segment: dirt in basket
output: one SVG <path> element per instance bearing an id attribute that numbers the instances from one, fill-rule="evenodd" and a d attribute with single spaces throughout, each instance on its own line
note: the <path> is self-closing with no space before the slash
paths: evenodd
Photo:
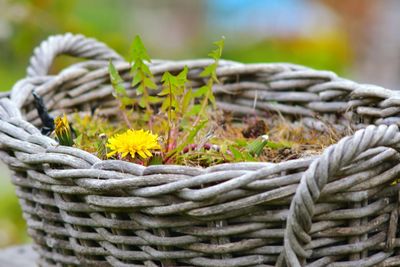
<path id="1" fill-rule="evenodd" d="M 269 120 L 267 120 L 267 132 L 269 136 L 270 143 L 268 143 L 261 156 L 262 160 L 267 160 L 273 162 L 278 162 L 321 154 L 320 153 L 327 147 L 339 141 L 344 135 L 339 133 L 332 128 L 334 127 L 327 127 L 328 131 L 326 132 L 322 132 L 308 128 L 301 123 L 301 121 L 294 123 L 289 122 L 283 118 L 278 116 L 274 116 Z"/>
<path id="2" fill-rule="evenodd" d="M 229 113 L 216 112 L 211 114 L 207 126 L 200 130 L 196 137 L 176 154 L 168 159 L 165 142 L 166 135 L 160 134 L 156 124 L 152 131 L 160 136 L 159 140 L 162 151 L 153 151 L 153 158 L 145 160 L 129 157 L 124 158 L 116 156 L 111 158 L 125 160 L 145 165 L 156 164 L 178 164 L 190 166 L 199 166 L 206 167 L 222 163 L 252 161 L 271 162 L 275 163 L 319 154 L 328 146 L 335 143 L 343 136 L 331 128 L 326 132 L 321 132 L 307 128 L 300 121 L 293 123 L 277 115 L 272 115 L 267 118 L 254 117 L 240 118 L 235 118 Z M 114 124 L 100 116 L 84 116 L 74 115 L 73 124 L 78 133 L 75 146 L 97 155 L 101 158 L 107 159 L 107 139 L 115 134 L 126 131 L 128 127 L 123 124 Z M 134 126 L 135 129 L 146 128 L 143 124 Z"/>
<path id="3" fill-rule="evenodd" d="M 328 132 L 322 132 L 310 129 L 304 126 L 301 122 L 293 123 L 277 115 L 272 115 L 266 119 L 255 117 L 251 117 L 239 120 L 234 119 L 230 114 L 225 113 L 222 117 L 221 114 L 215 116 L 212 120 L 214 122 L 213 137 L 207 141 L 214 146 L 214 149 L 194 149 L 189 153 L 180 155 L 177 159 L 178 164 L 206 167 L 212 165 L 230 162 L 255 161 L 279 163 L 279 162 L 321 154 L 324 149 L 340 140 L 344 135 L 337 132 L 331 127 L 327 127 Z M 268 141 L 258 156 L 249 152 L 249 145 L 254 142 L 260 142 L 268 135 Z"/>

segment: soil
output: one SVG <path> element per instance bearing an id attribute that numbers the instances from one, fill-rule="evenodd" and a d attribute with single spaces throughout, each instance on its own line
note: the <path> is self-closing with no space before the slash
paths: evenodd
<path id="1" fill-rule="evenodd" d="M 267 127 L 265 121 L 261 120 L 251 120 L 246 128 L 242 130 L 243 137 L 248 138 L 256 138 L 262 135 L 264 135 L 267 131 Z"/>

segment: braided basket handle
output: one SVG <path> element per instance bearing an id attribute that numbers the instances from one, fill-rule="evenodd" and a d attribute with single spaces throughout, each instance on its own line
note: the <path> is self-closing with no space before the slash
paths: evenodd
<path id="1" fill-rule="evenodd" d="M 120 61 L 123 60 L 121 56 L 103 43 L 92 38 L 88 38 L 80 34 L 76 35 L 69 33 L 61 35 L 55 35 L 42 42 L 34 51 L 34 53 L 30 60 L 30 65 L 27 70 L 28 77 L 34 77 L 47 75 L 53 62 L 58 55 L 68 55 L 81 58 L 101 60 L 109 60 L 111 59 Z"/>
<path id="2" fill-rule="evenodd" d="M 334 176 L 340 169 L 351 164 L 352 160 L 363 152 L 371 148 L 382 146 L 391 147 L 395 147 L 400 141 L 400 134 L 397 125 L 388 126 L 384 125 L 376 126 L 371 125 L 366 128 L 358 131 L 352 136 L 345 137 L 336 144 L 329 147 L 324 152 L 318 159 L 314 160 L 302 177 L 290 206 L 284 238 L 284 246 L 283 251 L 278 260 L 277 266 L 283 266 L 298 267 L 302 266 L 301 262 L 310 255 L 303 247 L 312 240 L 308 233 L 311 228 L 315 205 L 320 195 L 320 193 L 328 182 L 330 177 Z"/>

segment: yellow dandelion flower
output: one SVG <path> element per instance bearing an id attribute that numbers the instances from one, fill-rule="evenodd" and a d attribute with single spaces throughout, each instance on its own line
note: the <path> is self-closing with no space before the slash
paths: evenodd
<path id="1" fill-rule="evenodd" d="M 158 134 L 153 134 L 149 131 L 139 130 L 133 130 L 129 129 L 124 133 L 115 135 L 108 140 L 107 146 L 110 150 L 106 157 L 111 157 L 117 154 L 124 158 L 129 154 L 134 159 L 137 153 L 141 158 L 145 159 L 153 155 L 149 150 L 157 150 L 162 148 L 157 141 L 158 137 Z"/>
<path id="2" fill-rule="evenodd" d="M 55 133 L 58 140 L 61 145 L 68 146 L 72 146 L 73 144 L 73 139 L 71 129 L 66 115 L 64 114 L 61 118 L 61 116 L 56 118 L 55 121 Z"/>

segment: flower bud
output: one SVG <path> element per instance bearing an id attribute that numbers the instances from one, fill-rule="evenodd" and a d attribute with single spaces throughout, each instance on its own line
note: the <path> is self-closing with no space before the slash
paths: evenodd
<path id="1" fill-rule="evenodd" d="M 269 137 L 268 135 L 263 135 L 261 136 L 252 142 L 247 146 L 248 151 L 251 155 L 260 156 L 265 146 L 267 145 Z"/>

